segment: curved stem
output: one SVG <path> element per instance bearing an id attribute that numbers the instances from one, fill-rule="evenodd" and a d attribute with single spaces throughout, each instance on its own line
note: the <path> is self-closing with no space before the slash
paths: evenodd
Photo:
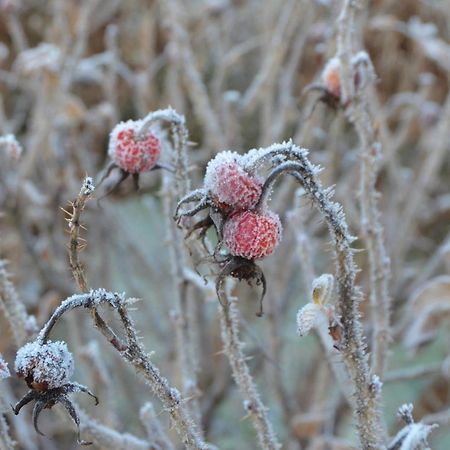
<path id="1" fill-rule="evenodd" d="M 362 330 L 358 305 L 361 299 L 361 294 L 355 283 L 357 268 L 354 262 L 351 243 L 354 239 L 349 233 L 341 205 L 332 201 L 333 190 L 323 188 L 317 176 L 318 168 L 311 164 L 307 158 L 307 150 L 300 149 L 291 142 L 284 144 L 275 144 L 263 150 L 272 152 L 291 150 L 297 160 L 283 163 L 271 172 L 265 184 L 260 204 L 266 201 L 266 195 L 270 187 L 282 173 L 289 172 L 300 182 L 313 204 L 323 216 L 327 224 L 334 246 L 338 297 L 337 308 L 340 315 L 343 329 L 341 352 L 355 391 L 355 413 L 362 449 L 367 450 L 385 448 L 384 440 L 381 432 L 382 428 L 377 391 L 373 386 Z"/>

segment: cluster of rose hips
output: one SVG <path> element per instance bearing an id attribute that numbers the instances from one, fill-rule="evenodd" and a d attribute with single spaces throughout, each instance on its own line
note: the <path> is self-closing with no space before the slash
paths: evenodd
<path id="1" fill-rule="evenodd" d="M 244 155 L 229 151 L 220 152 L 208 163 L 202 188 L 191 192 L 179 202 L 175 217 L 180 223 L 184 217 L 192 217 L 205 208 L 209 210 L 208 216 L 191 226 L 188 235 L 199 230 L 202 238 L 211 226 L 215 227 L 218 238 L 218 244 L 213 255 L 213 260 L 221 265 L 222 269 L 217 278 L 216 286 L 220 300 L 221 286 L 227 275 L 250 282 L 255 281 L 263 287 L 263 298 L 266 288 L 264 274 L 254 261 L 272 254 L 281 240 L 282 228 L 279 216 L 267 208 L 267 192 L 271 187 L 266 185 L 256 171 L 263 157 L 259 158 L 256 150 Z M 192 209 L 181 210 L 181 206 L 193 202 L 198 202 Z M 224 255 L 220 253 L 224 246 L 228 252 Z M 262 315 L 262 305 L 257 315 Z"/>

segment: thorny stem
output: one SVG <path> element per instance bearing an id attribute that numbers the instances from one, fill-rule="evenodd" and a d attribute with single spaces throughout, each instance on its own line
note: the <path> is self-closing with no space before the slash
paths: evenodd
<path id="1" fill-rule="evenodd" d="M 368 54 L 362 65 L 355 70 L 359 70 L 360 79 L 360 87 L 356 95 L 354 84 L 354 68 L 350 62 L 354 52 L 352 48 L 357 4 L 355 0 L 345 0 L 339 20 L 338 41 L 338 55 L 341 59 L 341 70 L 342 104 L 346 105 L 345 112 L 348 119 L 353 124 L 361 142 L 362 150 L 360 172 L 360 188 L 359 197 L 361 225 L 368 254 L 368 259 L 370 270 L 370 300 L 374 330 L 372 340 L 372 359 L 371 364 L 373 372 L 382 378 L 386 368 L 390 332 L 389 328 L 390 306 L 389 288 L 390 268 L 390 260 L 385 248 L 383 227 L 381 223 L 381 215 L 378 204 L 379 193 L 375 189 L 378 171 L 378 162 L 380 158 L 381 145 L 377 139 L 374 122 L 370 108 L 368 93 L 364 88 L 374 80 L 373 70 Z"/>
<path id="2" fill-rule="evenodd" d="M 15 344 L 18 348 L 25 344 L 32 332 L 37 331 L 33 329 L 33 318 L 27 314 L 25 307 L 22 302 L 21 302 L 14 286 L 10 279 L 10 275 L 6 268 L 7 261 L 0 260 L 0 308 L 9 325 Z"/>
<path id="3" fill-rule="evenodd" d="M 77 294 L 64 300 L 38 335 L 39 343 L 45 343 L 53 327 L 64 313 L 78 307 L 93 308 L 105 303 L 110 305 L 117 310 L 125 331 L 127 339 L 127 345 L 110 342 L 124 359 L 134 367 L 136 371 L 142 375 L 163 404 L 165 409 L 171 416 L 178 433 L 187 449 L 210 449 L 211 447 L 202 440 L 196 426 L 191 419 L 185 407 L 184 401 L 177 389 L 171 387 L 168 381 L 160 373 L 158 368 L 154 366 L 144 349 L 139 342 L 134 325 L 128 313 L 124 296 L 101 289 L 95 291 L 91 291 L 87 294 Z"/>
<path id="4" fill-rule="evenodd" d="M 267 154 L 273 154 L 290 152 L 297 159 L 280 164 L 269 176 L 263 188 L 264 196 L 270 191 L 270 187 L 281 174 L 289 172 L 300 182 L 314 205 L 322 214 L 328 226 L 334 246 L 335 254 L 337 289 L 337 310 L 341 317 L 343 329 L 341 352 L 355 391 L 355 413 L 362 450 L 372 450 L 385 448 L 381 433 L 382 427 L 377 395 L 373 387 L 360 321 L 360 315 L 358 307 L 361 297 L 360 291 L 355 285 L 355 280 L 357 268 L 354 262 L 351 242 L 355 239 L 350 236 L 341 205 L 330 200 L 333 194 L 332 190 L 324 190 L 317 176 L 318 168 L 312 165 L 307 158 L 307 152 L 297 147 L 291 142 L 280 144 L 275 144 L 265 150 Z M 265 201 L 264 197 L 261 202 Z"/>
<path id="5" fill-rule="evenodd" d="M 267 416 L 267 410 L 261 400 L 255 384 L 250 374 L 249 369 L 242 351 L 243 344 L 239 339 L 239 327 L 238 314 L 234 298 L 227 298 L 225 283 L 222 282 L 220 296 L 226 299 L 226 304 L 219 303 L 219 308 L 222 332 L 222 337 L 225 347 L 224 349 L 230 363 L 235 381 L 239 388 L 244 399 L 244 407 L 251 419 L 256 430 L 259 442 L 261 448 L 275 450 L 281 448 L 277 440 Z"/>
<path id="6" fill-rule="evenodd" d="M 69 249 L 69 262 L 72 273 L 82 293 L 88 292 L 88 286 L 83 267 L 79 259 L 79 251 L 85 246 L 80 243 L 80 229 L 82 226 L 80 223 L 80 218 L 87 202 L 90 198 L 94 190 L 91 177 L 86 177 L 84 181 L 81 189 L 75 201 L 71 205 L 73 209 L 68 220 L 67 218 L 70 236 Z"/>
<path id="7" fill-rule="evenodd" d="M 185 124 L 185 118 L 170 108 L 150 113 L 144 120 L 140 132 L 144 133 L 155 120 L 170 123 L 173 148 L 171 154 L 172 158 L 171 162 L 175 168 L 175 178 L 166 171 L 163 176 L 163 185 L 165 194 L 163 198 L 164 213 L 166 222 L 172 272 L 173 285 L 175 334 L 177 361 L 181 376 L 183 396 L 191 398 L 190 405 L 197 423 L 201 420 L 197 394 L 197 377 L 195 371 L 195 352 L 193 345 L 191 331 L 193 327 L 192 318 L 188 313 L 188 285 L 184 276 L 185 261 L 186 257 L 183 237 L 172 219 L 173 212 L 176 206 L 174 199 L 184 197 L 190 189 L 190 182 L 188 176 L 187 147 L 188 133 Z"/>
<path id="8" fill-rule="evenodd" d="M 84 270 L 79 258 L 79 252 L 85 246 L 80 241 L 80 229 L 83 227 L 80 222 L 81 215 L 88 200 L 90 199 L 95 188 L 91 177 L 86 177 L 83 182 L 81 189 L 75 201 L 71 203 L 72 208 L 72 212 L 67 214 L 71 217 L 67 218 L 70 238 L 69 245 L 69 262 L 71 270 L 81 292 L 86 294 L 89 290 L 87 280 Z M 123 345 L 110 327 L 106 323 L 99 314 L 96 307 L 92 306 L 90 309 L 95 325 L 104 336 L 114 345 L 119 349 L 123 347 Z M 48 335 L 46 335 L 43 342 L 47 341 Z M 61 315 L 66 312 L 62 311 Z"/>

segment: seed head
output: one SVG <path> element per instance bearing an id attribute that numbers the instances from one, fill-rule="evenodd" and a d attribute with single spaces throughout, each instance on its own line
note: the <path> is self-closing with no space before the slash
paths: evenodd
<path id="1" fill-rule="evenodd" d="M 235 211 L 253 208 L 257 203 L 260 197 L 262 189 L 262 184 L 258 179 L 251 175 L 243 168 L 241 156 L 235 152 L 225 151 L 220 153 L 208 163 L 204 180 L 204 185 L 214 201 L 220 206 L 224 205 L 230 207 Z"/>
<path id="2" fill-rule="evenodd" d="M 258 214 L 251 211 L 244 211 L 233 214 L 225 223 L 223 233 L 223 241 L 233 256 L 239 256 L 251 260 L 261 258 L 272 254 L 281 239 L 282 228 L 279 216 L 272 212 L 267 211 L 263 214 Z"/>
<path id="3" fill-rule="evenodd" d="M 122 122 L 115 126 L 111 133 L 108 151 L 115 164 L 126 172 L 133 174 L 137 174 L 148 171 L 154 168 L 160 156 L 161 150 L 161 145 L 160 141 L 151 131 L 147 131 L 143 136 L 137 136 L 143 121 L 130 121 Z"/>
<path id="4" fill-rule="evenodd" d="M 60 341 L 56 342 L 48 342 L 44 344 L 35 341 L 25 345 L 18 350 L 15 363 L 15 370 L 18 376 L 24 378 L 30 388 L 41 391 L 60 387 L 68 383 L 74 371 L 74 363 L 72 355 L 69 351 L 65 343 Z"/>

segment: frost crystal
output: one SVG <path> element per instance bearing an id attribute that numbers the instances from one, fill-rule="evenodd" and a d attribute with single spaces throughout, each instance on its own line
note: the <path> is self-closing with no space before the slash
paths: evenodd
<path id="1" fill-rule="evenodd" d="M 33 385 L 33 383 L 40 384 L 49 389 L 56 388 L 68 383 L 74 371 L 74 363 L 72 355 L 68 350 L 67 346 L 63 341 L 53 342 L 50 341 L 44 344 L 35 341 L 25 345 L 18 350 L 15 363 L 15 370 L 18 376 L 26 378 L 26 381 Z"/>
<path id="2" fill-rule="evenodd" d="M 373 375 L 371 381 L 370 387 L 372 392 L 377 396 L 381 394 L 381 392 L 383 384 L 380 379 L 378 375 Z"/>
<path id="3" fill-rule="evenodd" d="M 93 179 L 90 177 L 86 177 L 83 182 L 83 184 L 81 190 L 81 194 L 85 196 L 87 196 L 91 195 L 94 191 L 95 187 L 93 183 Z"/>
<path id="4" fill-rule="evenodd" d="M 208 163 L 204 180 L 204 187 L 219 204 L 224 204 L 232 207 L 235 209 L 249 209 L 254 207 L 257 203 L 261 195 L 262 187 L 262 183 L 256 178 L 250 175 L 244 168 L 242 162 L 242 158 L 237 152 L 225 151 L 218 154 Z"/>
<path id="5" fill-rule="evenodd" d="M 2 355 L 0 353 L 0 379 L 4 379 L 9 377 L 10 375 L 10 373 L 8 367 L 8 363 L 4 360 Z"/>
<path id="6" fill-rule="evenodd" d="M 300 309 L 297 314 L 297 332 L 299 336 L 306 336 L 316 324 L 320 313 L 321 309 L 319 305 L 315 303 L 308 303 Z"/>
<path id="7" fill-rule="evenodd" d="M 404 404 L 399 407 L 397 415 L 406 423 L 409 424 L 414 422 L 412 414 L 413 410 L 413 404 L 411 403 L 407 403 L 409 404 Z"/>

